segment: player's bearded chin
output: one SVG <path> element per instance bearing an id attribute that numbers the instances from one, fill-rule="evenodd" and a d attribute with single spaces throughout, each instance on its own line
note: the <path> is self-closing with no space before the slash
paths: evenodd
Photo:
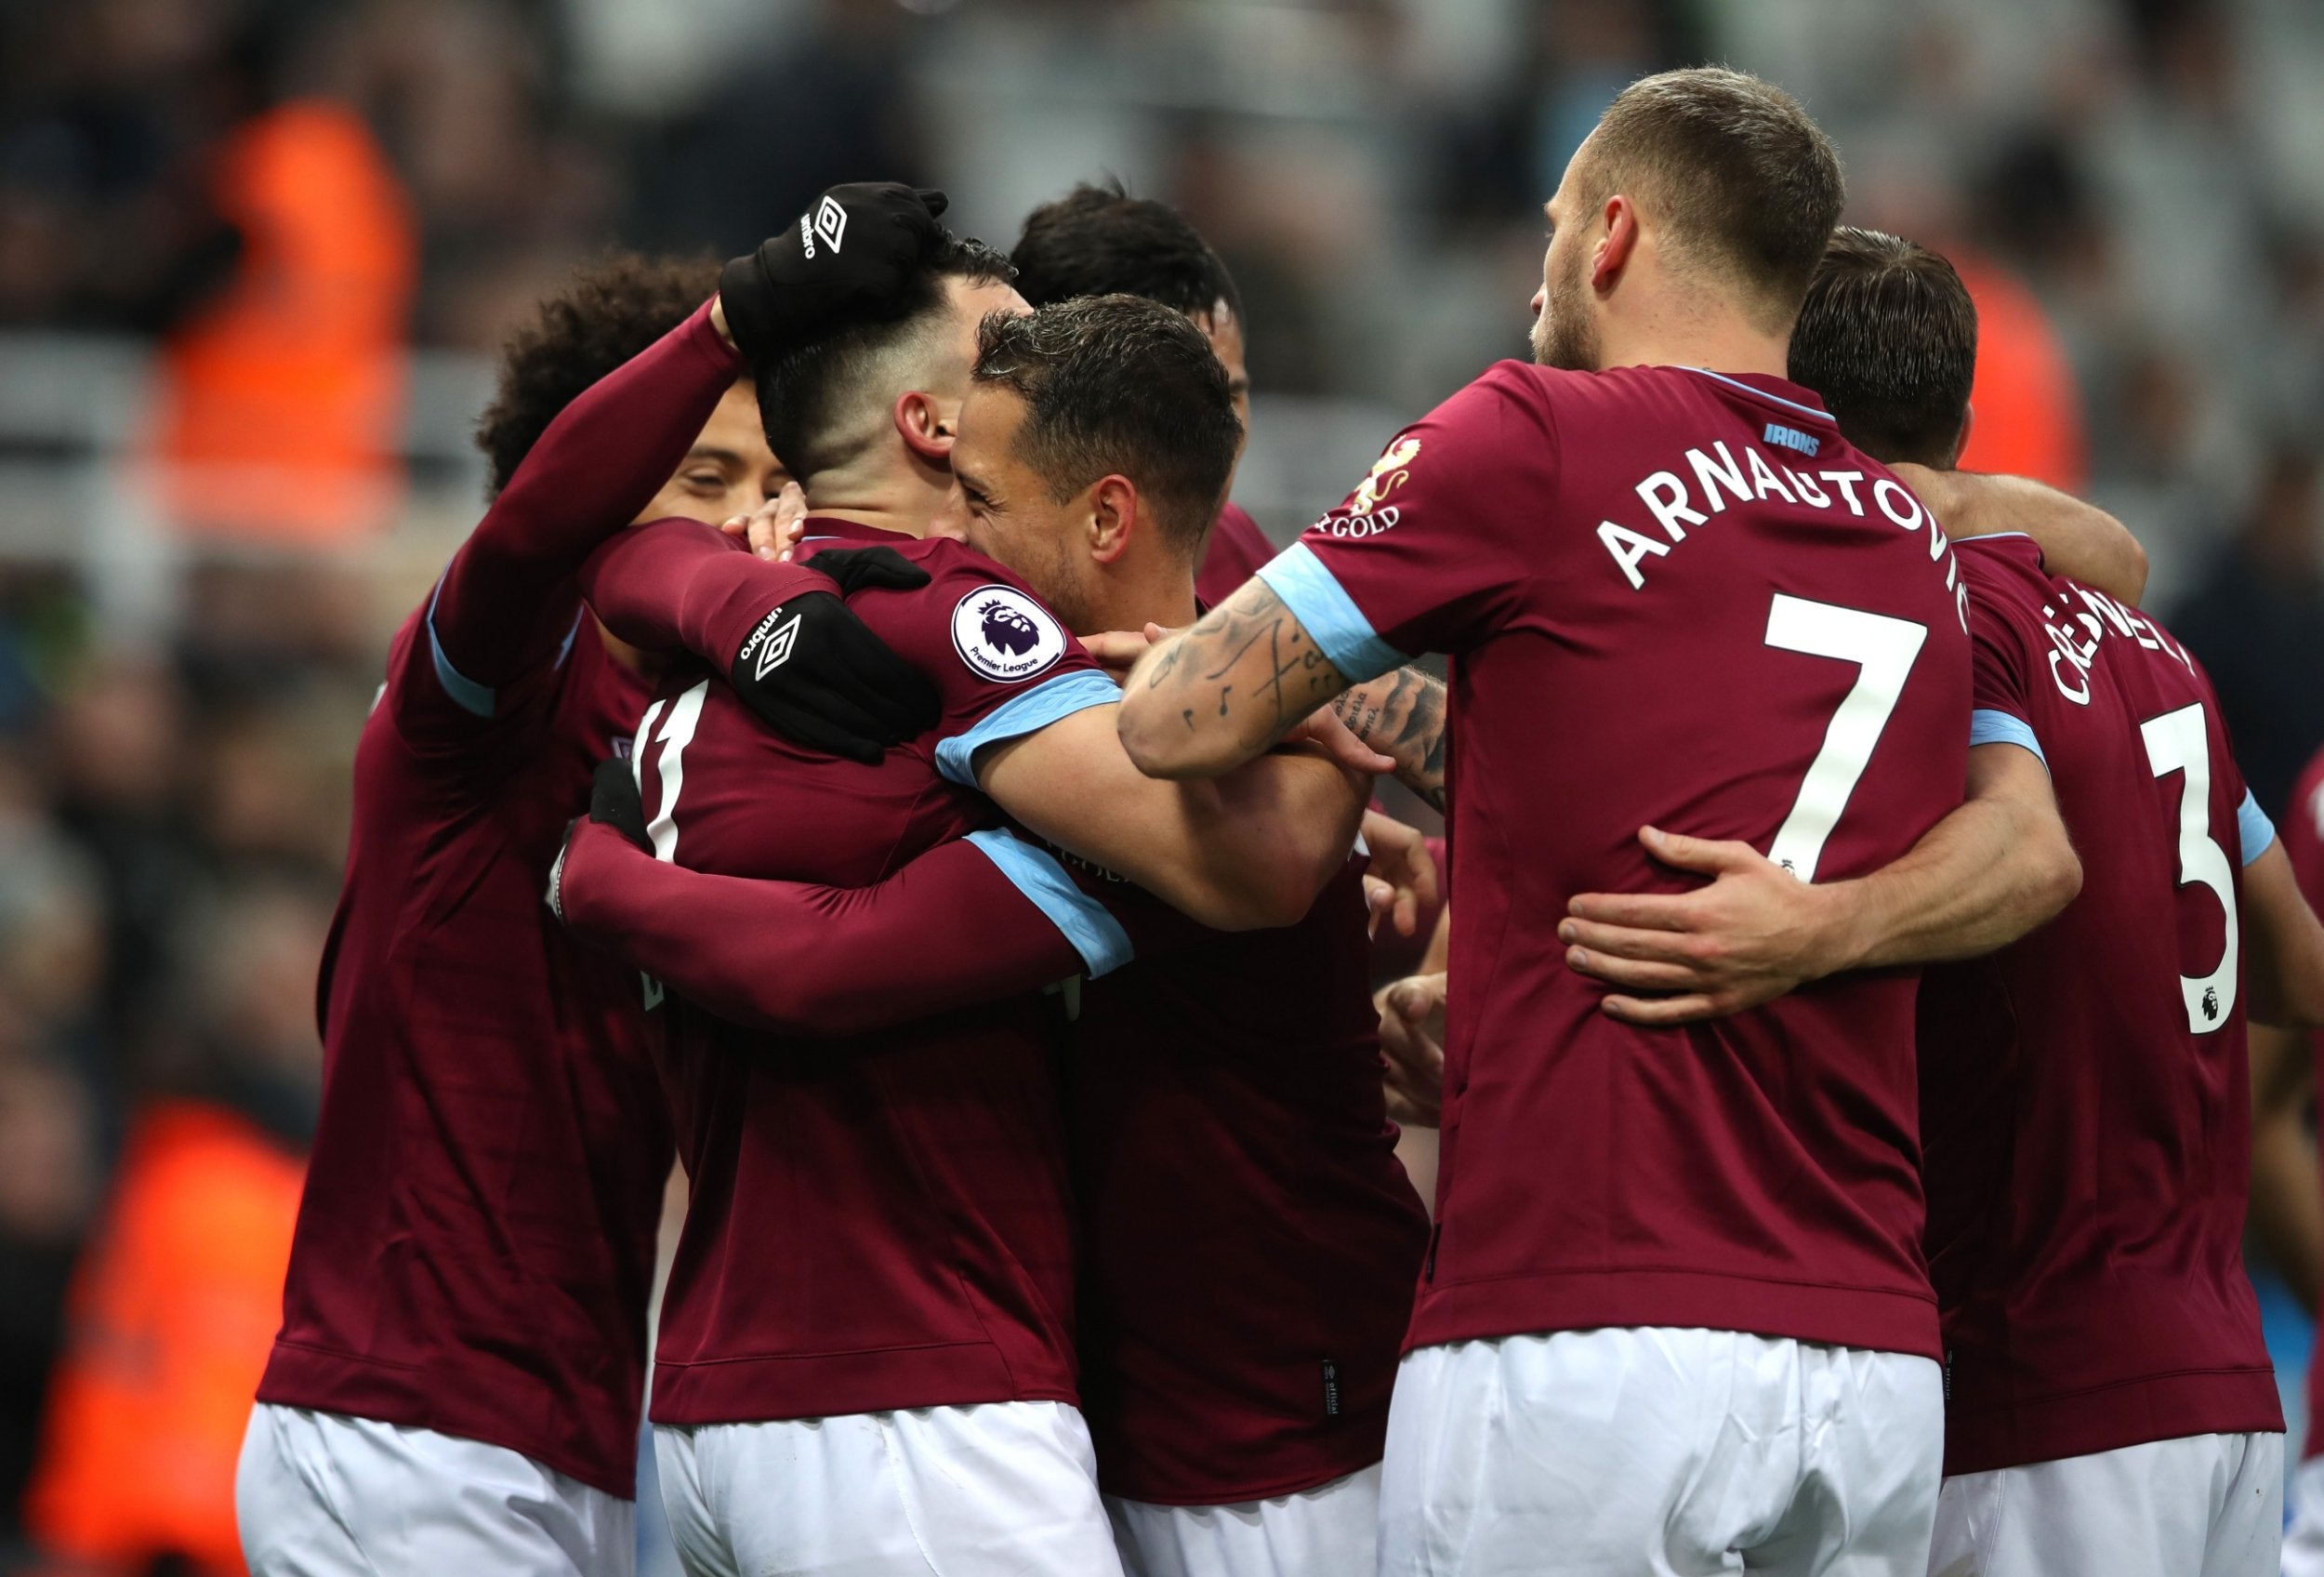
<path id="1" fill-rule="evenodd" d="M 1598 342 L 1577 257 L 1548 282 L 1543 309 L 1533 325 L 1530 339 L 1534 359 L 1539 364 L 1565 370 L 1595 370 L 1598 364 Z"/>

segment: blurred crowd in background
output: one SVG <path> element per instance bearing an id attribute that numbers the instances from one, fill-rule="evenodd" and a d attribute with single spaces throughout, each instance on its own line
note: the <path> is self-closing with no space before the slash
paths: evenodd
<path id="1" fill-rule="evenodd" d="M 2027 471 L 2091 494 L 2134 527 L 2155 565 L 2148 601 L 2212 669 L 2251 781 L 2277 816 L 2324 720 L 2324 7 L 2278 0 L 0 0 L 0 1570 L 60 1570 L 56 1553 L 231 1570 L 231 1504 L 220 1491 L 269 1337 L 319 1074 L 311 991 L 345 842 L 349 762 L 390 629 L 478 512 L 481 469 L 462 452 L 500 336 L 577 260 L 614 245 L 722 256 L 746 248 L 836 179 L 892 177 L 947 189 L 958 227 L 1006 246 L 1027 207 L 1105 173 L 1180 205 L 1227 258 L 1242 288 L 1258 414 L 1238 495 L 1280 541 L 1335 499 L 1394 428 L 1525 342 L 1548 196 L 1568 154 L 1620 85 L 1662 66 L 1721 59 L 1789 86 L 1841 143 L 1854 219 L 1946 247 L 1974 285 L 1987 325 L 1969 465 Z"/>

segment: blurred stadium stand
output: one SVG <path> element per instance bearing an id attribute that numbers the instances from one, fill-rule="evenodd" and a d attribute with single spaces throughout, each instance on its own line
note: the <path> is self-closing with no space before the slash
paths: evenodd
<path id="1" fill-rule="evenodd" d="M 1989 327 L 1972 458 L 2080 482 L 2138 530 L 2155 563 L 2150 597 L 2214 670 L 2253 784 L 2276 814 L 2324 714 L 2324 7 L 2290 0 L 11 0 L 0 5 L 0 1570 L 46 1570 L 21 1517 L 34 1470 L 102 1482 L 100 1410 L 178 1407 L 168 1391 L 104 1384 L 107 1344 L 168 1341 L 173 1315 L 253 1275 L 247 1252 L 121 1265 L 158 1135 L 218 1134 L 217 1218 L 173 1230 L 217 1234 L 267 1194 L 268 1152 L 295 1162 L 317 1071 L 303 1006 L 344 847 L 347 761 L 391 628 L 478 513 L 482 465 L 468 444 L 499 335 L 575 260 L 609 245 L 727 254 L 783 224 L 830 180 L 891 175 L 948 189 L 959 224 L 1005 245 L 1027 206 L 1106 172 L 1183 206 L 1237 270 L 1259 399 L 1237 496 L 1281 541 L 1340 493 L 1393 430 L 1499 355 L 1523 354 L 1546 198 L 1569 151 L 1624 81 L 1665 65 L 1719 58 L 1785 82 L 1841 141 L 1855 219 L 1950 246 L 1971 263 Z M 155 1527 L 134 1550 L 88 1545 L 55 1488 L 34 1502 L 55 1541 L 127 1570 L 205 1570 L 202 1529 Z M 192 1420 L 181 1465 L 223 1490 L 232 1461 Z M 2304 1348 L 2298 1313 L 2270 1295 L 2289 1365 Z M 216 418 L 186 426 L 190 387 Z"/>

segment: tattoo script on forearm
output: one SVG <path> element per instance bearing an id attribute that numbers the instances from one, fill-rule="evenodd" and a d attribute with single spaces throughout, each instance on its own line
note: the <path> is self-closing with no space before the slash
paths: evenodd
<path id="1" fill-rule="evenodd" d="M 1143 680 L 1148 689 L 1172 701 L 1190 734 L 1223 725 L 1246 749 L 1259 750 L 1281 736 L 1342 689 L 1346 682 L 1300 626 L 1298 619 L 1264 582 L 1254 580 L 1196 623 L 1155 662 Z"/>
<path id="2" fill-rule="evenodd" d="M 1367 745 L 1398 762 L 1397 778 L 1441 814 L 1447 808 L 1445 788 L 1446 689 L 1442 682 L 1407 666 L 1350 689 L 1330 703 L 1343 722 Z"/>

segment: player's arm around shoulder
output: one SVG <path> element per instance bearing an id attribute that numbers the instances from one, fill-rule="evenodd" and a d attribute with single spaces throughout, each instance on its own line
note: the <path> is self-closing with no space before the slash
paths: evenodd
<path id="1" fill-rule="evenodd" d="M 1219 930 L 1258 929 L 1296 923 L 1349 856 L 1368 794 L 1369 779 L 1306 749 L 1274 751 L 1216 780 L 1171 781 L 1149 777 L 1133 762 L 1117 733 L 1116 706 L 1085 709 L 986 751 L 978 762 L 978 783 L 997 804 L 1041 837 L 1135 881 L 1195 920 Z"/>
<path id="2" fill-rule="evenodd" d="M 1934 470 L 1901 461 L 1891 469 L 1927 505 L 1955 541 L 2019 532 L 2035 539 L 2050 570 L 2102 590 L 2134 607 L 2138 605 L 2148 576 L 2148 559 L 2143 548 L 2119 520 L 2094 505 L 2038 482 L 2013 476 Z"/>
<path id="3" fill-rule="evenodd" d="M 1645 828 L 1640 841 L 1663 864 L 1712 877 L 1710 884 L 1684 895 L 1580 895 L 1559 930 L 1570 967 L 1623 988 L 1604 1000 L 1604 1012 L 1631 1023 L 1669 1026 L 1726 1015 L 1763 1004 L 1809 981 L 1840 972 L 1974 957 L 2004 947 L 2055 915 L 2080 892 L 2081 874 L 2040 754 L 2019 744 L 1994 742 L 1969 750 L 1967 798 L 1901 858 L 1862 879 L 1805 884 L 1745 843 L 1692 839 Z"/>

